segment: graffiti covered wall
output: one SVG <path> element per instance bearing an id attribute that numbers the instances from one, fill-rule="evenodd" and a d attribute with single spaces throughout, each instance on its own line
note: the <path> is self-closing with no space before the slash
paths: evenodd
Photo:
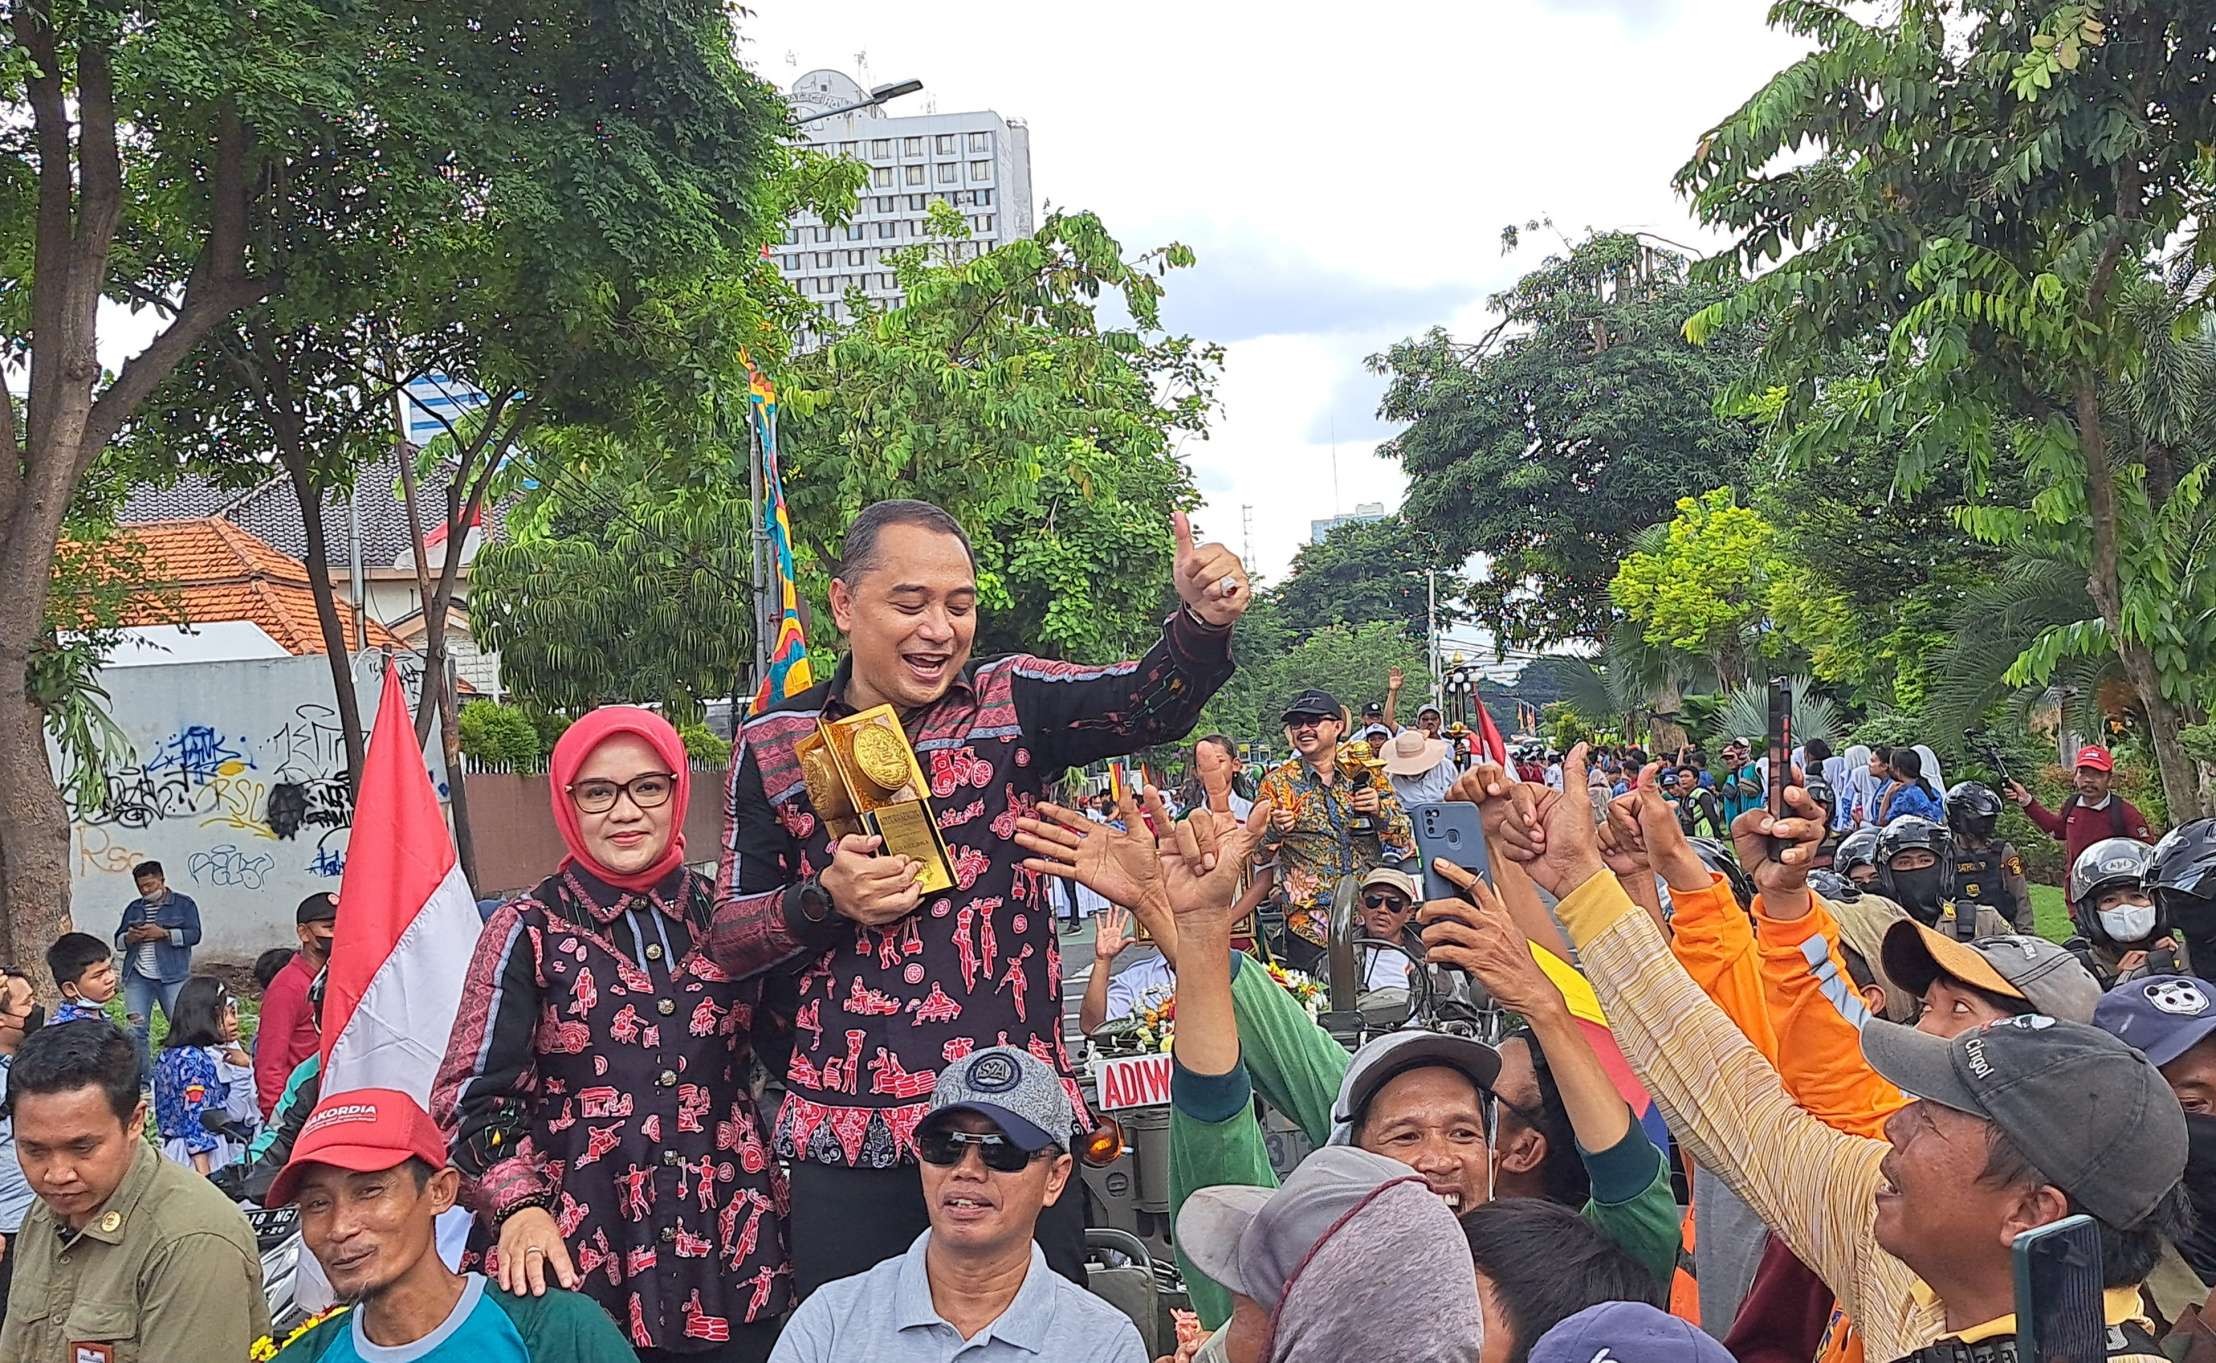
<path id="1" fill-rule="evenodd" d="M 148 858 L 163 863 L 170 886 L 193 897 L 203 913 L 203 953 L 243 961 L 270 947 L 293 944 L 294 907 L 311 891 L 338 889 L 354 814 L 345 776 L 345 748 L 326 659 L 308 656 L 267 660 L 152 665 L 105 669 L 100 677 L 134 752 L 102 772 L 96 799 L 83 800 L 70 780 L 63 783 L 71 818 L 72 915 L 77 928 L 107 938 L 135 893 L 130 868 Z M 357 657 L 354 670 L 364 724 L 375 715 L 383 684 L 381 655 Z M 412 710 L 421 689 L 419 660 L 400 657 L 400 678 Z M 443 800 L 448 792 L 435 724 L 425 764 Z"/>

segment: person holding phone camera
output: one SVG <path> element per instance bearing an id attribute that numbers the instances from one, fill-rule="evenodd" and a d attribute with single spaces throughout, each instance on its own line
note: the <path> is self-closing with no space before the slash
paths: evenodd
<path id="1" fill-rule="evenodd" d="M 2006 1017 L 1945 1038 L 1876 1020 L 1861 1028 L 1861 1047 L 1875 1071 L 1915 1099 L 1887 1122 L 1883 1141 L 1840 1132 L 1794 1103 L 1776 1069 L 1673 959 L 1661 929 L 1608 871 L 1589 809 L 1494 774 L 1488 823 L 1502 852 L 1549 892 L 1633 1069 L 1674 1119 L 1674 1129 L 1703 1166 L 1725 1180 L 1822 1279 L 1861 1330 L 1868 1360 L 2006 1358 L 2015 1326 L 2011 1243 L 2017 1235 L 2083 1212 L 2099 1227 L 2113 1358 L 2160 1358 L 2136 1289 L 2188 1223 L 2185 1115 L 2160 1073 L 2137 1051 L 2095 1027 L 2034 1014 Z M 1787 789 L 1788 818 L 1752 810 L 1739 824 L 1747 870 L 1772 912 L 1806 913 L 1808 868 L 1824 828 L 1817 808 L 1798 787 Z M 1672 893 L 1706 893 L 1714 880 L 1704 873 L 1699 884 L 1671 884 Z"/>

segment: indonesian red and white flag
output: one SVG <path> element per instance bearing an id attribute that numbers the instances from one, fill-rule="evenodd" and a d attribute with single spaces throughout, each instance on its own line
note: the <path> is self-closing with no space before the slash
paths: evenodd
<path id="1" fill-rule="evenodd" d="M 427 1107 L 482 925 L 414 731 L 399 676 L 388 664 L 376 720 L 373 725 L 341 883 L 335 939 L 328 967 L 323 1018 L 323 1094 L 377 1086 L 407 1092 Z"/>

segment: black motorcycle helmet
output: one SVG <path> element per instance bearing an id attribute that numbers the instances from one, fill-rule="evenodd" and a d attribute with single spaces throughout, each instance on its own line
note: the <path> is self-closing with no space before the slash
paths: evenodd
<path id="1" fill-rule="evenodd" d="M 1861 897 L 1860 887 L 1842 873 L 1831 869 L 1818 869 L 1810 873 L 1808 880 L 1809 888 L 1816 894 L 1826 900 L 1836 903 L 1854 903 Z"/>
<path id="2" fill-rule="evenodd" d="M 1952 896 L 1954 888 L 1954 869 L 1951 857 L 1953 837 L 1946 827 L 1920 816 L 1904 815 L 1887 824 L 1878 834 L 1876 852 L 1878 889 L 1928 926 L 1938 919 L 1941 904 Z M 1905 877 L 1922 877 L 1924 872 L 1896 872 L 1891 865 L 1894 858 L 1910 850 L 1930 851 L 1936 859 L 1932 879 L 1936 882 L 1937 902 L 1914 892 L 1916 887 Z"/>
<path id="3" fill-rule="evenodd" d="M 1753 884 L 1739 864 L 1729 846 L 1717 839 L 1703 836 L 1689 838 L 1688 841 L 1696 854 L 1709 869 L 1724 876 L 1740 908 L 1750 912 L 1756 891 Z"/>
<path id="4" fill-rule="evenodd" d="M 1811 778 L 1805 782 L 1804 789 L 1809 798 L 1823 809 L 1827 824 L 1838 811 L 1837 793 L 1830 784 L 1820 778 Z"/>
<path id="5" fill-rule="evenodd" d="M 2216 817 L 2202 817 L 2177 826 L 2156 843 L 2143 882 L 2158 907 L 2162 921 L 2177 928 L 2191 938 L 2216 936 Z"/>
<path id="6" fill-rule="evenodd" d="M 1952 786 L 1946 793 L 1947 824 L 1955 833 L 1982 838 L 1991 838 L 2003 807 L 2001 797 L 1983 782 L 1963 781 Z"/>
<path id="7" fill-rule="evenodd" d="M 1865 827 L 1856 830 L 1842 839 L 1834 851 L 1832 869 L 1852 883 L 1852 872 L 1859 866 L 1882 867 L 1877 852 L 1879 835 L 1877 829 Z"/>

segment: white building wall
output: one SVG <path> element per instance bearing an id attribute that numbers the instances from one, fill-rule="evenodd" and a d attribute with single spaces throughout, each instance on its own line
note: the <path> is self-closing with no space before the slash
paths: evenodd
<path id="1" fill-rule="evenodd" d="M 64 771 L 63 789 L 71 817 L 72 918 L 77 928 L 107 938 L 136 892 L 129 871 L 143 859 L 160 861 L 172 887 L 193 897 L 202 912 L 203 939 L 198 952 L 208 958 L 247 962 L 264 949 L 293 944 L 297 902 L 315 890 L 337 891 L 351 834 L 353 806 L 345 778 L 345 747 L 326 658 L 309 657 L 108 668 L 99 676 L 131 748 L 97 774 L 89 800 Z M 375 653 L 358 656 L 353 667 L 363 722 L 372 723 L 382 692 L 382 658 Z M 443 801 L 448 792 L 436 722 L 423 760 Z M 419 694 L 420 675 L 400 659 L 411 710 Z"/>

